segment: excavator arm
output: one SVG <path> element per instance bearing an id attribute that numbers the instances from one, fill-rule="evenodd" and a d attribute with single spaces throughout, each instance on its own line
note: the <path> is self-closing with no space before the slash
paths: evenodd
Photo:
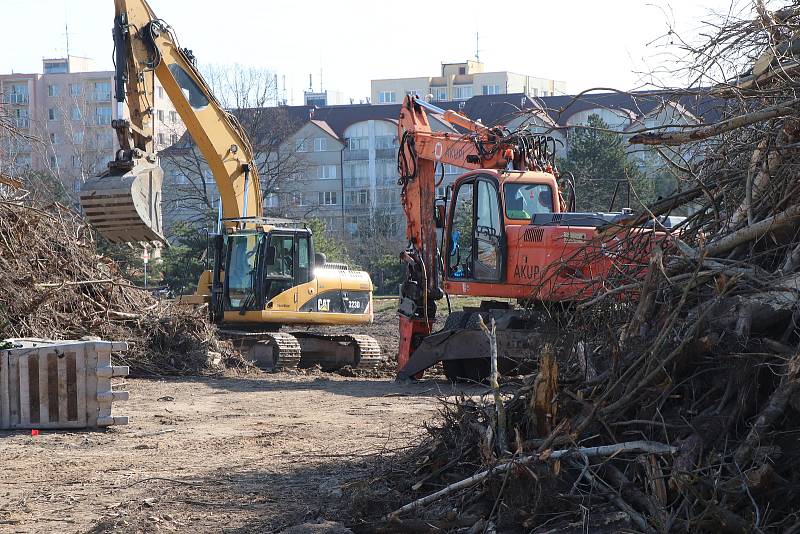
<path id="1" fill-rule="evenodd" d="M 114 37 L 115 46 L 117 119 L 113 121 L 120 147 L 108 170 L 100 176 L 85 183 L 81 192 L 81 202 L 88 218 L 101 233 L 112 242 L 163 241 L 160 209 L 162 173 L 153 147 L 155 110 L 155 78 L 160 82 L 208 165 L 217 185 L 221 199 L 223 220 L 226 226 L 248 227 L 254 225 L 253 219 L 262 215 L 262 198 L 257 169 L 253 159 L 253 150 L 246 134 L 236 117 L 224 109 L 214 96 L 198 70 L 191 52 L 180 47 L 171 26 L 156 16 L 145 0 L 115 0 Z M 126 103 L 130 118 L 123 118 Z"/>
<path id="2" fill-rule="evenodd" d="M 451 110 L 443 110 L 409 94 L 402 104 L 398 126 L 398 136 L 400 143 L 398 154 L 398 167 L 402 189 L 401 200 L 407 223 L 406 233 L 407 247 L 400 256 L 407 266 L 406 279 L 401 288 L 400 317 L 400 348 L 398 366 L 402 368 L 415 347 L 431 332 L 436 315 L 436 302 L 445 295 L 441 287 L 441 259 L 437 244 L 437 220 L 442 222 L 443 214 L 436 209 L 437 165 L 447 164 L 466 169 L 503 168 L 514 163 L 515 149 L 502 145 L 502 131 L 481 124 Z M 463 134 L 432 131 L 428 117 L 429 112 L 440 115 L 445 121 L 467 131 Z"/>

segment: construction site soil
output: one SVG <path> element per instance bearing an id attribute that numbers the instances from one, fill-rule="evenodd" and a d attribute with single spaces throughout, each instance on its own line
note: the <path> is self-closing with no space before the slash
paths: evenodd
<path id="1" fill-rule="evenodd" d="M 186 532 L 279 532 L 288 526 L 323 517 L 337 519 L 346 503 L 347 485 L 366 478 L 378 467 L 381 452 L 406 448 L 421 435 L 423 422 L 435 416 L 439 395 L 452 393 L 452 386 L 436 379 L 403 386 L 387 379 L 347 378 L 329 374 L 258 373 L 239 378 L 210 378 L 132 379 L 127 382 L 131 400 L 117 409 L 130 417 L 130 425 L 93 432 L 42 432 L 38 437 L 20 432 L 1 432 L 0 439 L 4 454 L 4 468 L 0 473 L 0 532 Z"/>

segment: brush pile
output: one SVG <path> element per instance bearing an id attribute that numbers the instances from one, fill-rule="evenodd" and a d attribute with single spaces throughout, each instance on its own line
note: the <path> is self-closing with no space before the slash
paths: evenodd
<path id="1" fill-rule="evenodd" d="M 123 278 L 116 263 L 98 253 L 90 227 L 71 210 L 59 204 L 42 205 L 7 197 L 0 199 L 0 338 L 31 337 L 50 339 L 79 339 L 86 336 L 129 342 L 129 351 L 117 356 L 136 374 L 196 374 L 200 372 L 218 372 L 223 365 L 240 366 L 246 365 L 228 344 L 219 340 L 214 329 L 200 312 L 177 308 L 157 300 L 148 291 L 134 286 Z"/>
<path id="2" fill-rule="evenodd" d="M 370 505 L 355 511 L 376 531 L 549 532 L 800 532 L 800 98 L 800 9 L 795 5 L 771 13 L 758 1 L 752 18 L 721 23 L 707 46 L 692 51 L 700 60 L 694 67 L 704 94 L 719 101 L 720 122 L 698 127 L 643 131 L 630 141 L 644 146 L 668 147 L 685 157 L 673 163 L 683 175 L 682 191 L 603 233 L 622 245 L 614 250 L 645 250 L 650 261 L 628 263 L 619 255 L 616 272 L 570 313 L 559 315 L 560 331 L 574 339 L 565 347 L 539 353 L 539 370 L 521 383 L 505 385 L 501 403 L 467 398 L 443 405 L 442 420 L 413 452 L 396 456 L 387 474 L 354 489 L 354 502 Z M 635 226 L 677 210 L 691 214 L 657 243 Z M 596 261 L 595 251 L 587 250 L 567 263 Z M 719 76 L 711 90 L 708 81 L 713 75 Z"/>

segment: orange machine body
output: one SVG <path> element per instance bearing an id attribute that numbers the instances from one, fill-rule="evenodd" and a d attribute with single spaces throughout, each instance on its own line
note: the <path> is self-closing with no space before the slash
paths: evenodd
<path id="1" fill-rule="evenodd" d="M 408 246 L 401 256 L 408 265 L 408 275 L 401 291 L 399 369 L 403 368 L 423 339 L 431 333 L 436 313 L 435 302 L 446 294 L 545 301 L 579 301 L 599 294 L 608 276 L 616 271 L 628 272 L 631 262 L 640 265 L 661 232 L 640 227 L 635 251 L 626 249 L 616 232 L 601 231 L 617 220 L 617 214 L 571 213 L 561 193 L 552 157 L 542 158 L 526 139 L 520 140 L 500 128 L 490 128 L 452 111 L 445 111 L 408 96 L 401 108 L 398 130 L 401 141 L 398 156 L 402 188 L 401 199 L 406 217 Z M 437 165 L 449 164 L 468 170 L 453 183 L 444 198 L 435 198 L 437 186 Z M 433 112 L 467 133 L 432 132 L 426 112 Z"/>

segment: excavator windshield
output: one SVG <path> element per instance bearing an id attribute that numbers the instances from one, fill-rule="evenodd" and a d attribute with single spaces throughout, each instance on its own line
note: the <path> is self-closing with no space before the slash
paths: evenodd
<path id="1" fill-rule="evenodd" d="M 552 192 L 549 186 L 544 184 L 516 183 L 506 183 L 504 187 L 505 208 L 506 216 L 510 219 L 529 221 L 534 214 L 553 213 L 553 199 Z"/>
<path id="2" fill-rule="evenodd" d="M 263 234 L 230 235 L 228 245 L 228 262 L 226 274 L 228 306 L 233 309 L 250 308 L 255 302 L 256 298 L 258 275 L 257 277 L 259 251 L 263 238 Z"/>

